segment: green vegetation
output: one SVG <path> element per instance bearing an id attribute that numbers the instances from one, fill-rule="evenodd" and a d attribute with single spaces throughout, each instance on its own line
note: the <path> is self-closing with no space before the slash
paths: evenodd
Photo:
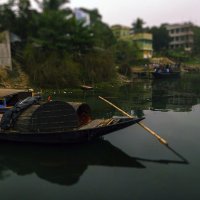
<path id="1" fill-rule="evenodd" d="M 159 27 L 155 27 L 155 26 L 150 29 L 151 34 L 152 32 L 153 38 L 153 48 L 155 52 L 164 53 L 168 48 L 169 43 L 171 39 L 170 38 L 168 32 L 165 27 L 166 26 L 162 25 Z"/>
<path id="2" fill-rule="evenodd" d="M 132 29 L 134 33 L 141 33 L 145 31 L 143 30 L 145 30 L 143 26 L 144 26 L 145 22 L 142 20 L 144 19 L 138 18 L 132 23 Z"/>
<path id="3" fill-rule="evenodd" d="M 193 54 L 199 57 L 200 55 L 200 27 L 195 26 L 193 30 L 194 34 L 194 43 Z M 199 62 L 200 64 L 200 61 Z"/>
<path id="4" fill-rule="evenodd" d="M 69 0 L 34 0 L 37 5 L 37 10 L 31 7 L 31 0 L 9 0 L 8 2 L 0 6 L 0 31 L 7 30 L 17 35 L 22 41 L 12 44 L 13 65 L 17 66 L 21 66 L 22 70 L 28 74 L 32 85 L 42 88 L 57 88 L 76 87 L 82 83 L 98 85 L 103 82 L 109 84 L 117 80 L 117 68 L 121 74 L 128 76 L 130 74 L 131 66 L 144 65 L 149 60 L 142 60 L 136 44 L 126 41 L 117 41 L 108 25 L 102 21 L 102 17 L 97 9 L 91 10 L 84 8 L 80 9 L 90 16 L 90 25 L 85 25 L 84 21 L 76 19 L 74 12 L 68 6 Z M 132 29 L 134 33 L 149 32 L 153 34 L 153 47 L 155 51 L 154 55 L 167 56 L 180 62 L 187 62 L 192 60 L 196 63 L 200 62 L 198 58 L 200 51 L 200 28 L 195 26 L 194 49 L 191 55 L 180 50 L 176 51 L 168 51 L 167 47 L 170 39 L 164 25 L 150 28 L 143 27 L 145 23 L 142 19 L 138 18 L 132 25 Z M 0 79 L 3 79 L 3 74 Z"/>
<path id="5" fill-rule="evenodd" d="M 72 87 L 77 86 L 82 83 L 96 83 L 104 81 L 108 82 L 115 78 L 116 74 L 114 57 L 113 53 L 110 49 L 116 42 L 111 30 L 108 25 L 102 22 L 101 17 L 97 10 L 93 10 L 81 9 L 90 15 L 91 23 L 89 26 L 85 26 L 83 21 L 76 19 L 74 14 L 70 8 L 66 7 L 67 0 L 42 0 L 44 1 L 34 0 L 38 5 L 39 11 L 35 9 L 31 8 L 31 0 L 10 0 L 8 3 L 0 6 L 0 31 L 8 30 L 20 37 L 22 41 L 18 44 L 13 45 L 13 53 L 15 62 L 21 65 L 23 69 L 30 77 L 32 84 L 43 88 L 46 87 L 53 87 L 57 88 L 62 87 Z"/>

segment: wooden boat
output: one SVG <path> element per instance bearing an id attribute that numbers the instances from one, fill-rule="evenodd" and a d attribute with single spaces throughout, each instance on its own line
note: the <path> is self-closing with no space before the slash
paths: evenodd
<path id="1" fill-rule="evenodd" d="M 152 76 L 157 79 L 168 78 L 176 78 L 180 77 L 180 72 L 176 71 L 178 72 L 152 72 Z"/>
<path id="2" fill-rule="evenodd" d="M 16 103 L 26 98 L 27 97 L 33 96 L 32 95 L 32 91 L 21 90 L 13 89 L 0 89 L 0 113 L 3 113 L 14 106 Z"/>
<path id="3" fill-rule="evenodd" d="M 93 90 L 93 87 L 91 86 L 86 85 L 82 85 L 80 86 L 82 90 Z"/>
<path id="4" fill-rule="evenodd" d="M 17 105 L 15 107 L 4 114 L 1 121 L 1 125 L 0 140 L 5 141 L 19 142 L 32 143 L 48 143 L 55 144 L 68 143 L 66 144 L 75 143 L 80 143 L 92 141 L 105 135 L 124 128 L 132 125 L 139 122 L 145 118 L 142 118 L 113 117 L 109 119 L 91 119 L 91 109 L 87 104 L 83 103 L 77 103 L 58 101 L 44 102 L 36 101 L 33 96 L 32 98 Z M 32 99 L 31 106 L 29 103 Z"/>

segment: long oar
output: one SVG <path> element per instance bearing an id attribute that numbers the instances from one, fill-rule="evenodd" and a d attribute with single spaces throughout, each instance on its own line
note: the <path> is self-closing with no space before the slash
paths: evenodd
<path id="1" fill-rule="evenodd" d="M 167 146 L 168 146 L 168 142 L 166 140 L 159 136 L 159 135 L 149 128 L 144 124 L 140 122 L 137 123 L 151 134 L 156 137 L 159 141 L 161 143 Z M 100 96 L 99 97 L 99 98 L 107 103 L 118 110 L 119 111 L 130 118 L 134 118 L 134 116 L 130 115 L 123 110 L 118 107 L 109 101 Z"/>
<path id="2" fill-rule="evenodd" d="M 178 153 L 172 148 L 168 145 L 167 141 L 162 138 L 156 133 L 149 128 L 147 126 L 140 122 L 137 123 L 150 133 L 158 139 L 160 143 L 164 144 L 167 148 L 171 151 L 181 159 L 182 159 L 185 164 L 189 164 L 189 163 L 183 156 Z M 100 96 L 99 97 L 100 99 L 106 102 L 110 105 L 115 108 L 122 113 L 130 118 L 134 118 L 134 116 L 130 115 L 115 105 L 107 100 Z"/>

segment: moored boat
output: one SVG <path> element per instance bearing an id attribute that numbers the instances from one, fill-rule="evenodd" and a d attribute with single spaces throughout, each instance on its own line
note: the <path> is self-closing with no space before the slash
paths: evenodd
<path id="1" fill-rule="evenodd" d="M 176 78 L 180 77 L 180 72 L 178 71 L 174 72 L 152 72 L 152 76 L 157 79 L 168 78 Z"/>
<path id="2" fill-rule="evenodd" d="M 1 121 L 1 125 L 0 140 L 5 141 L 19 142 L 30 143 L 44 143 L 59 144 L 63 143 L 67 144 L 74 143 L 79 143 L 88 142 L 99 138 L 105 135 L 124 128 L 132 125 L 139 122 L 145 118 L 113 117 L 109 119 L 92 119 L 91 114 L 91 109 L 87 104 L 83 103 L 79 103 L 58 101 L 42 102 L 36 97 L 32 97 L 27 100 L 20 102 L 13 108 L 4 114 Z"/>
<path id="3" fill-rule="evenodd" d="M 80 86 L 82 90 L 93 90 L 93 87 L 88 85 L 82 85 Z"/>

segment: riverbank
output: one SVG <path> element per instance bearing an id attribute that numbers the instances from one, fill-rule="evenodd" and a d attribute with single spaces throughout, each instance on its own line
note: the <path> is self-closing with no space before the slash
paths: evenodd
<path id="1" fill-rule="evenodd" d="M 36 86 L 32 85 L 29 76 L 22 70 L 20 66 L 15 66 L 12 71 L 5 69 L 0 69 L 0 87 L 3 88 L 23 89 L 28 88 L 37 88 Z M 101 90 L 116 87 L 129 83 L 133 82 L 134 77 L 136 78 L 140 77 L 144 74 L 150 73 L 154 71 L 153 67 L 141 66 L 135 66 L 131 68 L 132 78 L 127 77 L 118 73 L 115 79 L 111 81 L 107 82 L 96 83 L 92 85 L 95 89 L 99 89 Z M 182 64 L 180 68 L 181 72 L 200 72 L 200 64 Z M 73 87 L 73 89 L 80 89 L 79 85 L 76 86 L 78 87 Z"/>
<path id="2" fill-rule="evenodd" d="M 11 88 L 15 89 L 34 88 L 38 88 L 38 87 L 31 84 L 31 81 L 29 75 L 24 72 L 19 65 L 14 65 L 13 68 L 13 70 L 11 71 L 5 68 L 0 69 L 0 88 Z M 115 86 L 119 86 L 129 82 L 131 81 L 128 77 L 117 73 L 117 74 L 115 79 L 108 82 L 104 82 L 92 84 L 93 87 L 98 89 L 111 88 Z M 80 89 L 79 84 L 76 85 L 78 86 L 73 87 L 73 89 Z M 54 88 L 53 84 L 52 87 L 53 88 Z"/>
<path id="3" fill-rule="evenodd" d="M 181 70 L 184 72 L 200 72 L 200 64 L 184 64 L 181 66 Z"/>
<path id="4" fill-rule="evenodd" d="M 3 88 L 8 88 L 19 89 L 30 88 L 31 86 L 29 79 L 29 76 L 27 74 L 23 72 L 20 66 L 15 66 L 12 71 L 5 69 L 0 69 L 0 87 Z"/>

